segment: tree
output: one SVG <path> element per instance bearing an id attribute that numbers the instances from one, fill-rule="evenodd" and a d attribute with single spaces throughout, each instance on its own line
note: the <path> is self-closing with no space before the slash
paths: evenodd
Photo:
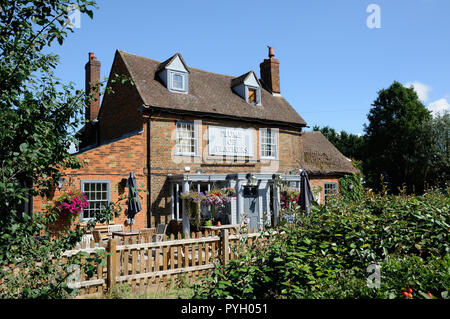
<path id="1" fill-rule="evenodd" d="M 364 175 L 362 164 L 363 157 L 364 137 L 359 135 L 348 133 L 344 131 L 338 132 L 335 129 L 328 126 L 320 127 L 316 125 L 313 127 L 313 131 L 319 131 L 345 156 L 352 159 L 352 164 Z"/>
<path id="2" fill-rule="evenodd" d="M 62 234 L 60 239 L 45 239 L 38 241 L 36 235 L 46 231 L 55 216 L 49 212 L 35 212 L 33 218 L 23 214 L 22 206 L 27 203 L 29 197 L 50 192 L 61 176 L 59 171 L 64 168 L 77 168 L 82 164 L 66 151 L 74 138 L 72 132 L 78 127 L 85 101 L 85 95 L 83 91 L 75 89 L 73 83 L 65 84 L 54 77 L 54 71 L 59 61 L 58 55 L 43 52 L 44 48 L 49 47 L 56 41 L 61 45 L 73 28 L 67 22 L 72 9 L 92 17 L 95 2 L 86 0 L 17 0 L 13 1 L 1 0 L 0 21 L 0 212 L 0 282 L 8 288 L 1 290 L 0 296 L 23 298 L 32 297 L 60 297 L 71 290 L 64 283 L 69 273 L 58 266 L 49 262 L 49 257 L 57 257 L 65 250 L 73 247 L 81 238 L 85 231 L 79 227 Z M 11 264 L 23 270 L 16 276 L 3 266 Z"/>
<path id="3" fill-rule="evenodd" d="M 365 142 L 363 168 L 367 184 L 375 189 L 380 189 L 380 175 L 382 174 L 389 189 L 395 193 L 405 184 L 408 192 L 419 192 L 423 191 L 429 165 L 429 150 L 430 140 L 429 135 L 422 134 L 424 126 L 432 119 L 430 113 L 420 101 L 413 88 L 407 88 L 398 82 L 394 82 L 389 88 L 380 90 L 377 98 L 374 102 L 368 115 L 369 125 L 364 125 L 366 144 Z"/>
<path id="4" fill-rule="evenodd" d="M 429 161 L 426 174 L 426 181 L 427 186 L 434 186 L 443 188 L 450 182 L 450 152 L 449 148 L 450 136 L 450 113 L 447 112 L 443 114 L 439 114 L 428 121 L 425 124 L 422 131 L 423 139 L 428 142 L 427 152 Z"/>
<path id="5" fill-rule="evenodd" d="M 346 157 L 358 160 L 362 160 L 362 149 L 364 141 L 363 136 L 361 136 L 344 131 L 338 132 L 334 129 L 328 126 L 320 127 L 316 125 L 313 127 L 313 131 L 319 131 Z"/>

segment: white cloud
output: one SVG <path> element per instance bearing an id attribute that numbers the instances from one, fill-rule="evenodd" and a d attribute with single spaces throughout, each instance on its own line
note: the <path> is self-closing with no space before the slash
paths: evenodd
<path id="1" fill-rule="evenodd" d="M 404 86 L 408 88 L 412 87 L 415 91 L 422 102 L 426 102 L 427 101 L 429 97 L 428 96 L 429 91 L 431 91 L 431 87 L 427 85 L 417 81 L 413 82 L 410 82 L 405 84 Z"/>
<path id="2" fill-rule="evenodd" d="M 439 100 L 432 102 L 428 105 L 428 109 L 431 111 L 432 111 L 433 116 L 435 116 L 440 113 L 441 114 L 443 114 L 445 110 L 446 111 L 450 112 L 450 105 L 448 101 L 444 98 L 439 99 Z"/>

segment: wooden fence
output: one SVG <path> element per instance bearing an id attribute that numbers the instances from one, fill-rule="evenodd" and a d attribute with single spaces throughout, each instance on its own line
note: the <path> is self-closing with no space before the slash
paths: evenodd
<path id="1" fill-rule="evenodd" d="M 233 229 L 223 229 L 218 231 L 191 234 L 190 239 L 182 239 L 180 234 L 176 239 L 172 234 L 170 240 L 159 242 L 131 241 L 119 243 L 114 239 L 109 239 L 107 248 L 94 248 L 91 242 L 91 247 L 77 250 L 66 251 L 63 256 L 67 257 L 82 251 L 93 257 L 99 250 L 107 253 L 107 263 L 103 266 L 97 265 L 97 270 L 93 277 L 87 278 L 85 273 L 80 272 L 73 275 L 74 280 L 69 284 L 79 289 L 79 296 L 101 295 L 105 292 L 113 291 L 118 284 L 128 284 L 134 292 L 142 292 L 152 286 L 166 284 L 181 277 L 186 281 L 192 281 L 204 276 L 206 272 L 214 268 L 217 261 L 226 264 L 231 259 L 236 258 L 238 253 L 245 253 L 246 248 L 255 244 L 261 245 L 265 243 L 265 237 L 255 231 L 242 234 Z M 241 244 L 241 249 L 236 248 Z"/>

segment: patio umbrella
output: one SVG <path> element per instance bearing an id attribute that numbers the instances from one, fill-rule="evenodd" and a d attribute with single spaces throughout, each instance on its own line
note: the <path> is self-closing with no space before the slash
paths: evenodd
<path id="1" fill-rule="evenodd" d="M 134 223 L 134 217 L 142 208 L 138 198 L 136 177 L 134 173 L 135 172 L 130 172 L 129 176 L 127 180 L 127 186 L 129 189 L 128 208 L 127 215 L 129 220 L 130 228 L 130 232 L 132 228 L 132 224 Z"/>
<path id="2" fill-rule="evenodd" d="M 311 188 L 309 181 L 307 172 L 303 170 L 302 170 L 300 174 L 300 185 L 299 202 L 301 209 L 307 214 L 309 214 L 311 205 L 314 200 L 313 194 Z"/>

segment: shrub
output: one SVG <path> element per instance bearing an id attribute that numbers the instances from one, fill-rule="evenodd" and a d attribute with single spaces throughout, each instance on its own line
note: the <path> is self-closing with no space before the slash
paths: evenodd
<path id="1" fill-rule="evenodd" d="M 377 195 L 369 192 L 365 194 L 361 200 L 349 201 L 330 200 L 327 206 L 315 206 L 310 215 L 301 217 L 294 224 L 287 223 L 279 228 L 280 235 L 270 237 L 268 247 L 249 247 L 244 255 L 225 266 L 215 269 L 205 284 L 195 287 L 195 298 L 366 298 L 370 297 L 383 298 L 401 298 L 403 289 L 410 287 L 422 293 L 416 296 L 421 297 L 430 292 L 435 296 L 444 297 L 449 288 L 449 242 L 448 238 L 450 199 L 445 192 L 432 191 L 421 196 L 393 195 Z M 368 288 L 367 283 L 367 267 L 371 264 L 381 265 L 381 288 Z"/>

